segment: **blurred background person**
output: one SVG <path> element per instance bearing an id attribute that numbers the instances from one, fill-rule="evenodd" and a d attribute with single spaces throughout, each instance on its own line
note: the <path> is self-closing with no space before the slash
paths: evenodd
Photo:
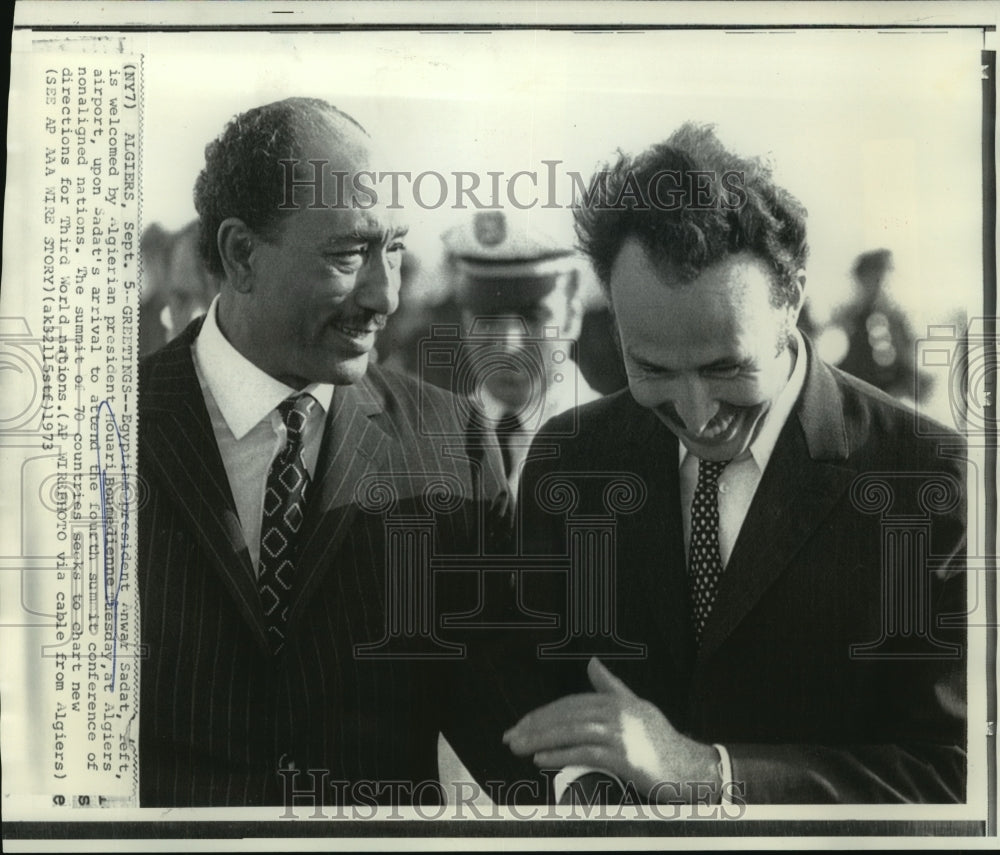
<path id="1" fill-rule="evenodd" d="M 435 326 L 463 327 L 463 306 L 468 316 L 467 300 L 457 293 L 467 275 L 468 263 L 453 254 L 448 244 L 462 233 L 468 243 L 474 227 L 469 219 L 447 228 L 438 246 L 419 254 L 409 249 L 404 257 L 402 272 L 401 305 L 379 336 L 377 346 L 377 361 L 397 370 L 419 375 L 426 372 L 420 361 L 421 343 L 431 337 Z M 614 328 L 607 302 L 585 267 L 573 270 L 580 323 L 576 349 L 577 371 L 593 390 L 603 395 L 617 391 L 627 384 L 620 352 L 614 338 Z M 562 241 L 536 226 L 524 226 L 534 238 L 543 240 L 568 259 L 573 252 L 571 230 Z M 452 380 L 448 373 L 432 371 L 426 379 L 450 389 Z M 495 211 L 486 213 L 498 214 L 506 219 L 506 214 Z"/>
<path id="2" fill-rule="evenodd" d="M 576 356 L 583 315 L 577 259 L 573 247 L 499 210 L 478 211 L 472 220 L 449 229 L 442 238 L 453 276 L 453 299 L 461 320 L 461 334 L 454 342 L 454 359 L 444 372 L 432 365 L 423 365 L 425 379 L 451 386 L 453 392 L 466 397 L 486 428 L 496 431 L 513 496 L 516 492 L 521 469 L 536 432 L 549 418 L 601 397 L 577 368 Z"/>
<path id="3" fill-rule="evenodd" d="M 928 390 L 928 376 L 917 369 L 915 358 L 915 338 L 906 314 L 887 293 L 887 284 L 893 270 L 893 253 L 888 249 L 883 248 L 859 254 L 852 267 L 853 292 L 849 301 L 834 310 L 829 325 L 819 334 L 820 352 L 830 361 L 841 369 L 871 384 L 894 397 L 914 403 L 923 400 Z"/>
<path id="4" fill-rule="evenodd" d="M 472 219 L 454 226 L 441 235 L 444 251 L 443 270 L 449 281 L 448 298 L 421 311 L 423 344 L 418 347 L 421 377 L 467 399 L 471 414 L 485 430 L 496 432 L 512 497 L 516 496 L 520 475 L 536 432 L 547 420 L 574 407 L 600 398 L 575 365 L 576 348 L 584 313 L 580 290 L 579 260 L 572 246 L 500 210 L 478 211 Z M 505 610 L 512 598 L 520 602 L 518 578 L 506 571 L 483 573 L 479 609 L 464 617 L 478 625 L 532 625 L 531 611 L 520 605 L 513 614 Z M 473 779 L 444 737 L 440 737 L 438 758 L 440 778 L 447 791 L 455 782 Z"/>
<path id="5" fill-rule="evenodd" d="M 140 245 L 144 275 L 142 291 L 139 330 L 141 356 L 157 349 L 180 333 L 191 320 L 205 314 L 213 298 L 219 293 L 220 283 L 202 261 L 197 249 L 198 233 L 198 221 L 194 220 L 178 231 L 167 230 L 157 222 L 144 229 Z"/>
<path id="6" fill-rule="evenodd" d="M 429 337 L 435 324 L 457 325 L 461 323 L 461 315 L 452 293 L 441 281 L 452 281 L 453 264 L 448 268 L 449 259 L 434 258 L 431 271 L 426 269 L 421 256 L 408 247 L 403 257 L 401 272 L 400 307 L 388 320 L 385 328 L 378 334 L 374 355 L 377 363 L 401 372 L 420 376 L 420 342 Z M 427 288 L 427 282 L 432 282 L 437 287 Z"/>

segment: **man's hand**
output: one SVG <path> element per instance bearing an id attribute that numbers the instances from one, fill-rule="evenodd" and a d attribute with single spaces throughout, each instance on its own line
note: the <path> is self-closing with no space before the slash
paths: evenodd
<path id="1" fill-rule="evenodd" d="M 608 671 L 598 659 L 592 658 L 588 665 L 588 676 L 595 692 L 567 696 L 531 712 L 503 735 L 504 742 L 518 756 L 533 755 L 533 763 L 544 768 L 557 768 L 573 765 L 590 766 L 613 773 L 625 781 L 632 781 L 640 795 L 674 801 L 678 796 L 687 801 L 701 801 L 708 795 L 717 802 L 721 785 L 718 769 L 718 753 L 712 746 L 697 742 L 679 733 L 655 705 L 638 697 L 620 680 Z M 696 784 L 712 783 L 710 794 Z"/>

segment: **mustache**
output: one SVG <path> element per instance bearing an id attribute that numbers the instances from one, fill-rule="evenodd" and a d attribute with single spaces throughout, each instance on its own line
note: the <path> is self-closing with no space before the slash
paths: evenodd
<path id="1" fill-rule="evenodd" d="M 730 405 L 723 405 L 719 409 L 703 430 L 709 430 L 739 413 L 741 408 Z M 685 422 L 681 417 L 675 406 L 672 403 L 666 402 L 657 407 L 661 415 L 678 425 L 688 430 Z"/>

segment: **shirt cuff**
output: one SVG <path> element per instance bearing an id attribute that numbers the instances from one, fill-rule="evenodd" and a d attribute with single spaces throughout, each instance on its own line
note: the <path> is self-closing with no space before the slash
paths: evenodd
<path id="1" fill-rule="evenodd" d="M 719 763 L 719 769 L 721 781 L 720 786 L 720 804 L 724 806 L 731 806 L 732 782 L 733 776 L 731 759 L 728 751 L 722 744 L 713 744 L 713 748 L 718 752 L 720 758 Z"/>

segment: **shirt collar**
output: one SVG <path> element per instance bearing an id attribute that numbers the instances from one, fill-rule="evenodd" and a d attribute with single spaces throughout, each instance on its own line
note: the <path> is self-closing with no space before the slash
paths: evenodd
<path id="1" fill-rule="evenodd" d="M 224 336 L 217 322 L 218 296 L 209 308 L 193 349 L 197 366 L 227 425 L 235 438 L 239 441 L 286 398 L 297 391 L 267 374 L 239 353 Z M 325 412 L 329 411 L 334 388 L 330 383 L 313 383 L 301 390 L 312 395 Z"/>
<path id="2" fill-rule="evenodd" d="M 794 338 L 790 345 L 794 362 L 793 369 L 788 381 L 776 399 L 774 405 L 768 412 L 762 425 L 749 449 L 761 472 L 765 470 L 781 432 L 791 413 L 803 387 L 807 369 L 807 351 L 801 334 L 796 327 L 794 334 Z"/>
<path id="3" fill-rule="evenodd" d="M 749 456 L 753 458 L 760 472 L 763 473 L 774 450 L 778 438 L 794 407 L 805 381 L 807 362 L 807 351 L 800 331 L 796 327 L 790 347 L 794 361 L 792 371 L 788 381 L 765 416 L 758 433 L 748 448 Z M 679 463 L 683 464 L 689 453 L 683 443 L 679 443 Z"/>

